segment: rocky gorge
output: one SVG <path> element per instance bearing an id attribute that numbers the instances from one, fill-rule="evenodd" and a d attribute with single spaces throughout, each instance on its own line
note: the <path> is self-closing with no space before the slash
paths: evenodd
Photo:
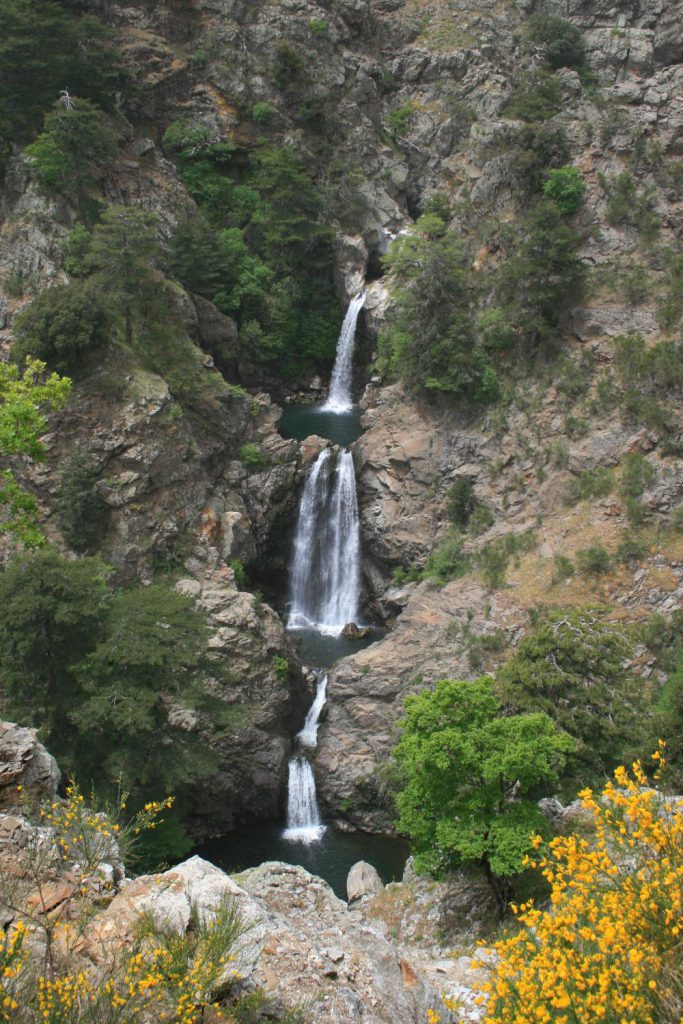
<path id="1" fill-rule="evenodd" d="M 105 22 L 132 86 L 116 95 L 119 145 L 101 173 L 97 202 L 149 213 L 160 255 L 152 280 L 171 318 L 127 347 L 119 325 L 99 353 L 76 362 L 69 402 L 49 416 L 43 460 L 8 457 L 16 479 L 36 499 L 42 532 L 69 560 L 98 555 L 109 567 L 113 588 L 162 584 L 190 601 L 207 625 L 204 691 L 221 708 L 214 716 L 169 701 L 172 725 L 198 738 L 215 759 L 216 769 L 188 789 L 186 831 L 197 845 L 259 822 L 285 823 L 290 759 L 302 753 L 298 738 L 325 669 L 326 692 L 308 759 L 322 820 L 349 832 L 395 835 L 395 781 L 392 758 L 406 699 L 444 679 L 470 680 L 502 668 L 547 608 L 594 607 L 621 629 L 667 622 L 683 607 L 683 390 L 678 379 L 666 387 L 626 339 L 639 337 L 645 352 L 680 343 L 683 128 L 683 5 L 659 0 L 316 0 L 146 0 L 136 3 L 93 2 L 80 5 Z M 448 1019 L 443 992 L 462 1000 L 457 1020 L 480 1020 L 463 958 L 446 957 L 494 928 L 490 896 L 478 881 L 457 876 L 436 884 L 414 875 L 346 906 L 322 880 L 281 862 L 228 874 L 195 856 L 163 873 L 117 882 L 111 903 L 95 917 L 92 934 L 125 945 L 127 921 L 142 909 L 187 928 L 191 905 L 202 915 L 229 893 L 251 925 L 238 967 L 248 988 L 266 991 L 272 1018 L 302 1004 L 314 1020 L 425 1021 L 430 1009 Z M 225 145 L 215 162 L 248 209 L 259 154 L 273 147 L 297 153 L 318 191 L 331 254 L 331 287 L 340 326 L 350 302 L 365 294 L 357 321 L 352 389 L 360 417 L 356 439 L 342 442 L 322 427 L 299 438 L 279 426 L 283 410 L 320 409 L 331 365 L 285 374 L 286 353 L 259 356 L 252 315 L 186 284 L 173 264 L 177 234 L 215 199 L 198 189 L 190 158 L 168 141 L 177 124 L 200 126 L 199 155 Z M 525 245 L 520 223 L 532 206 L 546 160 L 578 170 L 584 192 L 571 218 L 583 286 L 561 303 L 549 344 L 535 340 L 535 321 L 516 348 L 496 339 L 491 346 L 501 392 L 489 406 L 400 380 L 386 351 L 401 300 L 401 271 L 390 255 L 434 212 L 460 244 L 471 290 L 463 301 L 483 333 L 498 334 L 497 295 L 485 289 Z M 377 629 L 328 665 L 291 627 L 291 574 L 303 492 L 318 462 L 328 460 L 333 481 L 347 449 L 355 475 L 358 539 L 357 613 L 334 625 Z M 84 217 L 76 199 L 45 188 L 32 158 L 18 142 L 8 146 L 0 204 L 0 344 L 10 360 L 23 311 L 41 293 L 80 281 L 73 239 Z M 560 18 L 579 31 L 584 58 L 579 70 L 559 65 L 544 116 L 527 116 L 519 100 L 545 58 L 527 32 L 533 16 Z M 54 763 L 22 721 L 0 733 L 0 794 L 22 784 L 55 795 L 59 777 Z M 663 690 L 668 671 L 654 634 L 639 633 L 628 668 L 653 698 Z M 85 480 L 82 521 L 70 529 L 63 510 L 70 479 Z M 8 796 L 0 834 L 6 858 L 25 830 Z M 257 215 L 245 227 L 231 208 L 225 223 L 254 247 L 265 230 Z M 449 544 L 457 543 L 458 572 L 445 580 L 434 567 Z M 453 488 L 464 487 L 469 505 L 454 542 Z M 607 557 L 600 569 L 581 569 L 583 553 L 600 549 Z M 636 458 L 643 484 L 633 493 L 623 481 Z M 18 550 L 10 533 L 1 533 L 6 564 Z M 525 279 L 517 288 L 515 312 L 532 288 Z M 487 571 L 486 553 L 499 559 L 496 580 Z"/>

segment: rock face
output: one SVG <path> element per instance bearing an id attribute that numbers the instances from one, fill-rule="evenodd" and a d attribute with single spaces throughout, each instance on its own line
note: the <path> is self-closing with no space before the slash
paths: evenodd
<path id="1" fill-rule="evenodd" d="M 364 861 L 360 861 L 353 865 L 349 872 L 346 883 L 348 902 L 350 904 L 378 894 L 384 887 L 377 870 L 371 865 Z"/>
<path id="2" fill-rule="evenodd" d="M 369 1024 L 424 1024 L 429 1007 L 442 1012 L 442 1021 L 450 1019 L 435 990 L 422 979 L 376 927 L 339 901 L 327 884 L 300 868 L 280 863 L 267 863 L 231 878 L 198 856 L 161 875 L 141 877 L 127 885 L 90 927 L 85 938 L 85 950 L 94 961 L 107 949 L 131 941 L 135 919 L 143 912 L 150 912 L 157 924 L 167 924 L 182 932 L 188 927 L 192 908 L 203 919 L 208 919 L 226 897 L 235 904 L 246 926 L 230 968 L 240 972 L 242 988 L 261 987 L 271 999 L 274 1019 L 282 1009 L 305 1005 L 310 1024 L 352 1024 L 361 1018 Z"/>
<path id="3" fill-rule="evenodd" d="M 60 772 L 55 760 L 38 740 L 36 730 L 22 727 L 8 722 L 0 722 L 0 810 L 9 810 L 20 806 L 24 797 L 34 800 L 51 799 L 56 793 L 60 778 Z"/>

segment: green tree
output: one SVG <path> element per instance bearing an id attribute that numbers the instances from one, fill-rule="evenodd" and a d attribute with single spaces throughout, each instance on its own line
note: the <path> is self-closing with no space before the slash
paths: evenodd
<path id="1" fill-rule="evenodd" d="M 538 710 L 545 713 L 576 741 L 576 750 L 567 761 L 567 792 L 575 792 L 576 785 L 596 785 L 617 766 L 638 752 L 641 728 L 647 709 L 642 680 L 626 668 L 625 664 L 633 652 L 632 642 L 624 628 L 608 621 L 596 610 L 588 608 L 549 611 L 539 622 L 533 632 L 522 641 L 512 657 L 497 673 L 496 693 L 509 714 Z"/>
<path id="2" fill-rule="evenodd" d="M 75 451 L 63 463 L 60 468 L 55 507 L 59 527 L 64 538 L 73 550 L 83 552 L 96 550 L 106 532 L 110 517 L 110 507 L 97 489 L 98 473 L 86 454 Z"/>
<path id="3" fill-rule="evenodd" d="M 45 375 L 45 363 L 29 358 L 22 373 L 16 364 L 0 362 L 0 457 L 27 456 L 37 462 L 44 458 L 45 450 L 40 438 L 47 428 L 46 410 L 60 409 L 66 403 L 72 382 L 55 374 Z M 4 470 L 0 476 L 0 502 L 5 514 L 0 532 L 9 532 L 27 547 L 36 547 L 43 543 L 43 536 L 36 523 L 37 505 L 34 498 L 17 484 L 11 470 Z"/>
<path id="4" fill-rule="evenodd" d="M 79 757 L 81 778 L 85 771 L 101 792 L 114 793 L 121 779 L 136 800 L 181 792 L 189 784 L 216 769 L 216 755 L 208 748 L 196 729 L 196 711 L 206 702 L 201 669 L 204 662 L 209 631 L 203 614 L 192 610 L 192 600 L 160 584 L 119 590 L 110 601 L 103 638 L 77 664 L 74 671 L 80 687 L 80 699 L 71 712 L 80 734 Z"/>
<path id="5" fill-rule="evenodd" d="M 92 353 L 98 352 L 111 340 L 112 324 L 111 314 L 104 301 L 101 290 L 89 282 L 75 282 L 69 285 L 58 285 L 44 290 L 18 314 L 14 322 L 13 357 L 20 361 L 36 356 L 58 371 L 77 371 L 82 363 Z"/>
<path id="6" fill-rule="evenodd" d="M 485 351 L 477 345 L 470 308 L 472 300 L 468 274 L 468 262 L 455 235 L 446 231 L 443 222 L 433 215 L 425 215 L 417 222 L 415 231 L 397 240 L 383 261 L 394 279 L 394 307 L 388 324 L 380 338 L 380 347 L 386 366 L 411 387 L 442 391 L 484 402 L 497 394 L 497 379 Z"/>
<path id="7" fill-rule="evenodd" d="M 540 48 L 546 61 L 551 68 L 556 69 L 565 67 L 578 70 L 584 67 L 585 53 L 583 41 L 580 30 L 574 25 L 556 16 L 537 14 L 529 18 L 527 30 L 530 41 Z"/>
<path id="8" fill-rule="evenodd" d="M 543 185 L 543 192 L 546 197 L 554 201 L 563 215 L 572 215 L 581 207 L 586 190 L 586 186 L 578 169 L 572 165 L 551 169 L 547 173 L 546 180 Z"/>
<path id="9" fill-rule="evenodd" d="M 94 646 L 104 622 L 108 592 L 106 581 L 109 569 L 97 559 L 89 558 L 70 561 L 62 557 L 54 547 L 49 546 L 14 557 L 0 577 L 0 687 L 7 700 L 9 714 L 17 720 L 38 727 L 54 755 L 65 758 L 65 767 L 73 767 L 73 754 L 77 739 L 69 713 L 79 704 L 80 690 L 72 669 Z"/>
<path id="10" fill-rule="evenodd" d="M 115 153 L 117 146 L 117 135 L 110 122 L 99 108 L 88 100 L 72 97 L 68 101 L 58 100 L 45 118 L 42 132 L 24 152 L 32 159 L 38 179 L 47 189 L 72 196 L 81 201 L 89 190 L 101 179 L 105 167 Z"/>
<path id="11" fill-rule="evenodd" d="M 156 216 L 137 207 L 111 206 L 103 213 L 100 223 L 93 230 L 89 261 L 96 272 L 96 279 L 109 297 L 113 307 L 124 319 L 126 342 L 132 345 L 136 318 L 143 320 L 150 315 L 155 319 L 162 315 L 163 305 L 162 301 L 163 281 L 155 269 L 160 259 L 160 249 L 153 230 Z"/>
<path id="12" fill-rule="evenodd" d="M 110 41 L 111 34 L 98 18 L 80 14 L 55 0 L 4 0 L 0 7 L 0 150 L 11 142 L 23 142 L 39 125 L 44 112 L 65 88 L 107 109 L 112 109 L 117 91 L 125 84 L 125 74 Z"/>
<path id="13" fill-rule="evenodd" d="M 524 856 L 531 851 L 531 836 L 534 831 L 547 831 L 547 825 L 529 792 L 555 782 L 574 741 L 558 730 L 548 716 L 538 713 L 503 717 L 489 676 L 470 682 L 444 680 L 432 690 L 406 698 L 401 738 L 394 752 L 402 774 L 402 787 L 397 797 L 398 828 L 411 836 L 418 868 L 436 874 L 468 864 L 480 866 L 493 890 L 502 916 L 507 906 L 514 876 L 521 872 Z"/>

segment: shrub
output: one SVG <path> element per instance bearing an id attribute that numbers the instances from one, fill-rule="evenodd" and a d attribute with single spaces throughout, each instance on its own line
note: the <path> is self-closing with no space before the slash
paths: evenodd
<path id="1" fill-rule="evenodd" d="M 557 206 L 564 215 L 574 214 L 582 204 L 586 189 L 582 176 L 576 167 L 571 165 L 549 170 L 543 188 L 544 195 L 556 202 Z"/>
<path id="2" fill-rule="evenodd" d="M 626 565 L 630 565 L 641 560 L 647 554 L 648 546 L 646 542 L 638 538 L 631 533 L 628 533 L 623 536 L 618 545 L 615 552 L 615 560 Z"/>
<path id="3" fill-rule="evenodd" d="M 646 241 L 652 239 L 659 231 L 659 219 L 656 213 L 656 190 L 649 189 L 640 190 L 629 171 L 623 171 L 618 175 L 610 177 L 600 176 L 600 183 L 608 196 L 607 211 L 607 220 L 614 225 L 626 225 L 636 228 L 643 236 Z"/>
<path id="4" fill-rule="evenodd" d="M 606 621 L 603 614 L 592 608 L 547 610 L 538 618 L 532 631 L 523 639 L 510 659 L 496 674 L 496 692 L 505 708 L 514 712 L 541 711 L 549 715 L 559 728 L 570 734 L 577 743 L 576 752 L 569 757 L 565 779 L 569 779 L 571 790 L 577 784 L 591 784 L 639 749 L 639 730 L 646 713 L 642 680 L 623 665 L 633 655 L 634 645 L 629 633 L 619 624 Z"/>
<path id="5" fill-rule="evenodd" d="M 561 110 L 563 97 L 561 85 L 554 75 L 543 69 L 523 72 L 514 86 L 503 110 L 504 116 L 529 122 L 540 122 L 548 120 Z"/>
<path id="6" fill-rule="evenodd" d="M 463 540 L 459 534 L 454 534 L 445 539 L 440 546 L 430 553 L 421 575 L 423 579 L 431 579 L 440 584 L 444 585 L 452 580 L 464 575 L 469 569 L 469 557 L 462 552 Z"/>
<path id="7" fill-rule="evenodd" d="M 565 556 L 556 553 L 553 558 L 553 565 L 552 580 L 553 584 L 558 584 L 572 577 L 575 573 L 575 567 L 571 560 Z"/>
<path id="8" fill-rule="evenodd" d="M 602 575 L 608 573 L 612 566 L 610 554 L 602 544 L 597 544 L 581 550 L 577 551 L 577 564 L 580 572 L 587 575 Z"/>
<path id="9" fill-rule="evenodd" d="M 625 497 L 638 497 L 656 480 L 657 474 L 656 468 L 639 453 L 626 453 L 621 460 L 621 479 L 619 493 Z"/>
<path id="10" fill-rule="evenodd" d="M 549 66 L 555 69 L 566 67 L 578 70 L 584 66 L 585 54 L 581 33 L 576 26 L 558 17 L 547 15 L 537 14 L 530 17 L 527 24 L 527 31 L 530 41 L 539 46 Z"/>
<path id="11" fill-rule="evenodd" d="M 14 325 L 13 357 L 20 361 L 30 357 L 39 358 L 58 371 L 78 371 L 89 357 L 100 351 L 110 342 L 112 333 L 112 316 L 106 305 L 101 290 L 88 283 L 75 282 L 68 286 L 60 285 L 45 289 L 17 316 Z"/>
<path id="12" fill-rule="evenodd" d="M 565 499 L 568 504 L 574 504 L 582 500 L 604 497 L 613 490 L 613 476 L 611 470 L 605 467 L 598 467 L 594 470 L 583 470 L 568 483 L 565 494 Z"/>
<path id="13" fill-rule="evenodd" d="M 505 584 L 507 570 L 511 555 L 502 537 L 485 545 L 478 555 L 478 565 L 485 583 L 490 590 L 497 590 Z"/>
<path id="14" fill-rule="evenodd" d="M 645 523 L 647 516 L 646 510 L 640 501 L 636 497 L 627 496 L 624 503 L 626 515 L 630 526 L 635 529 L 641 526 Z"/>
<path id="15" fill-rule="evenodd" d="M 267 467 L 270 463 L 269 459 L 258 444 L 249 441 L 240 448 L 240 460 L 247 466 L 252 469 L 261 469 Z"/>
<path id="16" fill-rule="evenodd" d="M 529 865 L 539 867 L 552 889 L 547 909 L 540 910 L 529 904 L 514 908 L 520 928 L 494 946 L 497 957 L 491 979 L 479 987 L 489 1001 L 483 1024 L 534 1024 L 541 1019 L 551 1024 L 572 1021 L 631 1021 L 676 1024 L 683 1009 L 680 921 L 683 917 L 683 818 L 649 782 L 639 762 L 635 764 L 630 775 L 623 767 L 615 770 L 615 784 L 609 781 L 598 798 L 590 790 L 580 793 L 583 808 L 596 833 L 592 842 L 577 833 L 556 838 L 540 854 L 529 859 Z M 544 847 L 541 835 L 532 840 L 535 850 Z M 657 765 L 663 761 L 661 748 L 654 755 Z"/>
<path id="17" fill-rule="evenodd" d="M 308 25 L 311 32 L 318 36 L 325 36 L 328 32 L 328 23 L 326 20 L 319 18 L 314 18 L 309 20 Z"/>
<path id="18" fill-rule="evenodd" d="M 276 85 L 283 91 L 288 91 L 300 77 L 305 66 L 305 61 L 303 57 L 293 45 L 287 41 L 281 41 L 276 48 L 273 76 Z"/>
<path id="19" fill-rule="evenodd" d="M 253 105 L 251 112 L 251 117 L 255 122 L 260 124 L 268 122 L 276 112 L 276 110 L 268 101 L 260 101 Z"/>
<path id="20" fill-rule="evenodd" d="M 460 475 L 447 491 L 447 503 L 446 514 L 450 522 L 462 529 L 466 528 L 473 512 L 477 505 L 477 501 L 474 491 L 474 487 L 471 478 Z"/>
<path id="21" fill-rule="evenodd" d="M 469 520 L 468 527 L 468 531 L 472 537 L 477 537 L 484 533 L 494 524 L 495 520 L 493 512 L 486 505 L 478 504 L 472 513 Z"/>
<path id="22" fill-rule="evenodd" d="M 540 191 L 548 171 L 553 168 L 560 168 L 567 163 L 571 154 L 567 138 L 563 129 L 541 121 L 524 124 L 519 128 L 511 156 L 511 169 L 518 183 L 527 194 Z"/>
<path id="23" fill-rule="evenodd" d="M 414 119 L 418 109 L 417 103 L 412 100 L 408 100 L 403 104 L 389 111 L 385 120 L 386 127 L 392 132 L 398 134 L 404 133 Z"/>
<path id="24" fill-rule="evenodd" d="M 106 534 L 110 516 L 110 508 L 97 488 L 98 472 L 86 455 L 76 452 L 65 460 L 60 471 L 55 506 L 59 528 L 64 538 L 73 550 L 83 553 L 96 550 Z"/>

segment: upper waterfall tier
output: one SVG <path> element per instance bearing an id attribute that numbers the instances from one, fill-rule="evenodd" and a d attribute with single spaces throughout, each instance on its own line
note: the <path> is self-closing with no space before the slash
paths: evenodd
<path id="1" fill-rule="evenodd" d="M 364 291 L 351 301 L 347 310 L 338 341 L 336 358 L 332 375 L 328 399 L 322 407 L 323 412 L 345 413 L 351 410 L 353 406 L 352 394 L 353 358 L 357 322 L 360 311 L 364 304 L 366 297 Z"/>
<path id="2" fill-rule="evenodd" d="M 337 456 L 336 465 L 329 448 L 320 453 L 309 473 L 302 495 L 294 545 L 291 574 L 291 604 L 288 625 L 292 629 L 312 627 L 330 635 L 339 635 L 346 624 L 357 621 L 358 613 L 360 569 L 360 537 L 355 475 L 352 453 L 344 452 Z"/>

